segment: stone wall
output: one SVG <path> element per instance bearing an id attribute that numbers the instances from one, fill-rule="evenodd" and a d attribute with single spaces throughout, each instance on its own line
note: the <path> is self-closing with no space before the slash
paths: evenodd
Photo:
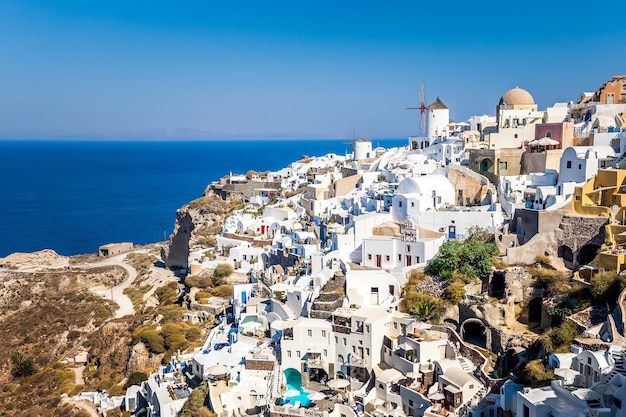
<path id="1" fill-rule="evenodd" d="M 250 360 L 246 359 L 245 368 L 248 370 L 273 371 L 274 363 L 273 361 L 261 360 L 256 360 L 252 359 Z"/>
<path id="2" fill-rule="evenodd" d="M 461 166 L 449 165 L 448 178 L 455 189 L 455 200 L 457 204 L 463 206 L 475 204 L 482 204 L 491 199 L 491 192 L 487 178 Z"/>

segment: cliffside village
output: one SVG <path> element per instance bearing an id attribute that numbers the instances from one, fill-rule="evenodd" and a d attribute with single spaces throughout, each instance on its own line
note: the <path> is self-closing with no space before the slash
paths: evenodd
<path id="1" fill-rule="evenodd" d="M 451 122 L 447 105 L 439 98 L 423 107 L 424 133 L 409 138 L 406 147 L 382 149 L 363 137 L 353 142 L 352 154 L 304 158 L 278 171 L 261 174 L 229 175 L 209 187 L 225 200 L 242 199 L 247 206 L 227 217 L 213 253 L 200 245 L 184 248 L 185 259 L 163 259 L 170 266 L 182 266 L 195 276 L 226 262 L 249 281 L 236 284 L 229 302 L 215 298 L 194 304 L 187 320 L 202 321 L 209 315 L 221 317 L 201 349 L 171 358 L 171 362 L 139 386 L 130 387 L 125 398 L 107 400 L 157 416 L 177 416 L 192 387 L 208 381 L 207 402 L 218 416 L 258 415 L 324 417 L 384 416 L 551 417 L 626 417 L 625 318 L 622 313 L 624 294 L 620 295 L 618 307 L 599 324 L 588 325 L 569 353 L 547 353 L 557 379 L 547 386 L 530 389 L 494 372 L 488 365 L 487 353 L 505 354 L 516 361 L 524 359 L 524 349 L 506 341 L 493 323 L 500 319 L 468 308 L 459 312 L 458 321 L 432 325 L 399 311 L 398 305 L 410 271 L 425 267 L 447 240 L 464 238 L 473 226 L 494 232 L 502 259 L 509 265 L 533 263 L 538 255 L 553 255 L 582 282 L 589 281 L 594 272 L 622 271 L 626 262 L 626 139 L 626 76 L 614 76 L 593 92 L 580 94 L 577 100 L 539 110 L 530 92 L 516 86 L 497 99 L 494 115 L 474 116 L 463 122 Z M 506 300 L 515 290 L 515 283 L 494 273 L 488 284 L 476 289 L 467 288 L 465 298 Z M 548 301 L 540 297 L 525 313 L 541 329 L 546 328 Z"/>

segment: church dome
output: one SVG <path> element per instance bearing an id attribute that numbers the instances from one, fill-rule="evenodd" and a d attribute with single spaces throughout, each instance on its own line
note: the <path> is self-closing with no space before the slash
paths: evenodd
<path id="1" fill-rule="evenodd" d="M 515 87 L 504 94 L 501 98 L 499 103 L 500 105 L 505 104 L 508 106 L 519 105 L 531 105 L 535 104 L 534 100 L 531 94 L 527 91 L 518 87 Z"/>

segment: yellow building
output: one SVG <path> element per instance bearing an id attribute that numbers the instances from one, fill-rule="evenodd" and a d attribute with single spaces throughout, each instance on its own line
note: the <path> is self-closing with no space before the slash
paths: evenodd
<path id="1" fill-rule="evenodd" d="M 619 271 L 626 269 L 626 170 L 616 169 L 599 170 L 597 176 L 589 181 L 584 185 L 575 189 L 573 202 L 574 210 L 577 214 L 609 217 L 610 221 L 605 230 L 606 237 L 604 246 L 599 253 L 595 261 L 600 269 Z"/>

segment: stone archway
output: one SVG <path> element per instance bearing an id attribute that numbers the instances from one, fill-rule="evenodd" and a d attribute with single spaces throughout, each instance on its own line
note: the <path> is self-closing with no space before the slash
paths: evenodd
<path id="1" fill-rule="evenodd" d="M 460 329 L 460 334 L 463 341 L 480 347 L 486 349 L 490 349 L 491 343 L 491 335 L 488 328 L 483 322 L 483 321 L 477 318 L 470 318 L 463 322 Z"/>
<path id="2" fill-rule="evenodd" d="M 505 297 L 506 293 L 505 273 L 500 271 L 495 271 L 492 276 L 490 288 L 490 295 L 497 299 L 501 299 Z"/>
<path id="3" fill-rule="evenodd" d="M 562 245 L 558 248 L 557 252 L 557 256 L 563 260 L 564 264 L 567 268 L 572 269 L 574 268 L 574 257 L 572 249 L 568 246 L 566 245 Z"/>
<path id="4" fill-rule="evenodd" d="M 594 244 L 589 243 L 585 245 L 578 250 L 577 259 L 578 265 L 584 265 L 590 263 L 596 256 L 601 246 Z"/>

